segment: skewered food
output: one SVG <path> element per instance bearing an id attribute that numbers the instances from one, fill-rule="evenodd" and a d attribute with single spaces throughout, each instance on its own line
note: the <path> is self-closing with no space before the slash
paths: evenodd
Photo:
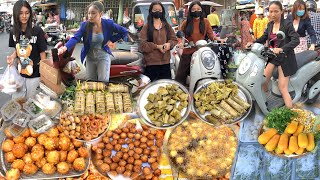
<path id="1" fill-rule="evenodd" d="M 115 93 L 129 93 L 129 87 L 127 85 L 121 84 L 116 84 L 110 83 L 108 86 L 108 92 Z"/>
<path id="2" fill-rule="evenodd" d="M 129 93 L 122 93 L 123 105 L 124 112 L 129 113 L 127 112 L 131 112 L 133 111 L 132 106 L 132 104 Z"/>
<path id="3" fill-rule="evenodd" d="M 102 91 L 97 91 L 96 94 L 96 112 L 102 114 L 106 112 L 105 101 L 105 97 Z"/>
<path id="4" fill-rule="evenodd" d="M 110 113 L 114 113 L 115 111 L 115 107 L 113 95 L 112 93 L 106 93 L 105 96 L 106 107 L 106 111 Z"/>
<path id="5" fill-rule="evenodd" d="M 115 111 L 119 113 L 123 113 L 123 106 L 122 95 L 119 93 L 115 93 L 114 96 L 115 110 Z"/>
<path id="6" fill-rule="evenodd" d="M 76 100 L 75 98 L 74 112 L 78 114 L 84 114 L 85 110 L 86 97 L 84 91 L 77 91 L 75 96 Z"/>
<path id="7" fill-rule="evenodd" d="M 105 84 L 102 82 L 87 82 L 87 81 L 77 84 L 81 86 L 81 90 L 105 90 Z"/>
<path id="8" fill-rule="evenodd" d="M 90 114 L 94 114 L 95 112 L 95 93 L 93 92 L 87 92 L 86 97 L 86 102 L 85 113 Z"/>

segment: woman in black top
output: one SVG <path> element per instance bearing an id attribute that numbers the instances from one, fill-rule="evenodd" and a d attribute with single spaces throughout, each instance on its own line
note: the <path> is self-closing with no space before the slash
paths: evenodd
<path id="1" fill-rule="evenodd" d="M 13 8 L 13 20 L 14 18 L 13 30 L 10 34 L 9 41 L 9 47 L 14 47 L 15 51 L 9 56 L 7 56 L 7 62 L 9 65 L 13 65 L 16 58 L 18 59 L 18 69 L 22 77 L 24 77 L 25 88 L 20 92 L 13 95 L 13 98 L 26 97 L 33 97 L 36 93 L 36 88 L 39 86 L 40 80 L 39 66 L 40 60 L 46 59 L 46 55 L 45 52 L 47 48 L 44 31 L 40 27 L 32 25 L 32 19 L 33 19 L 31 7 L 27 1 L 17 1 Z"/>
<path id="2" fill-rule="evenodd" d="M 273 71 L 276 65 L 278 67 L 279 79 L 278 86 L 284 100 L 286 106 L 292 109 L 292 100 L 288 90 L 288 85 L 290 76 L 296 73 L 297 69 L 297 64 L 294 52 L 294 48 L 299 44 L 299 34 L 295 31 L 291 22 L 284 20 L 283 16 L 283 12 L 282 5 L 279 1 L 272 1 L 269 6 L 269 15 L 272 20 L 268 23 L 267 28 L 262 37 L 261 37 L 255 41 L 262 44 L 266 43 L 273 48 L 275 54 L 277 54 L 277 57 L 269 61 L 264 71 L 264 75 L 266 76 L 266 80 L 263 85 L 263 88 L 266 92 L 268 89 L 268 85 L 270 81 Z M 284 40 L 277 40 L 270 42 L 270 39 L 273 39 L 278 31 L 283 31 L 286 36 Z M 253 43 L 248 43 L 249 45 Z"/>

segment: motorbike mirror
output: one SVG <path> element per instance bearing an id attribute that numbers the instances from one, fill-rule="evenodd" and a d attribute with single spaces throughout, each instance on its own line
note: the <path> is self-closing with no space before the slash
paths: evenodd
<path id="1" fill-rule="evenodd" d="M 285 38 L 285 33 L 282 31 L 278 31 L 276 34 L 277 39 L 282 40 L 286 39 Z"/>
<path id="2" fill-rule="evenodd" d="M 176 36 L 179 38 L 183 38 L 184 36 L 184 35 L 183 31 L 179 31 L 181 30 L 177 31 Z"/>

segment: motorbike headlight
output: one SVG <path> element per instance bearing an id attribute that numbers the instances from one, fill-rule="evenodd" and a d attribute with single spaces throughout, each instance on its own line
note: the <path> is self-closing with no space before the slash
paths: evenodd
<path id="1" fill-rule="evenodd" d="M 202 63 L 206 69 L 210 70 L 214 68 L 216 58 L 216 54 L 209 50 L 206 50 L 201 53 L 201 57 Z"/>
<path id="2" fill-rule="evenodd" d="M 246 73 L 250 67 L 251 65 L 251 59 L 247 57 L 245 57 L 241 62 L 239 68 L 238 67 L 239 71 L 238 71 L 240 75 L 242 75 Z"/>

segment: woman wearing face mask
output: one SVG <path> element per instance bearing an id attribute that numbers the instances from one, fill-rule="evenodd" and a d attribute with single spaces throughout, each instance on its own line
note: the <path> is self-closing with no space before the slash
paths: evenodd
<path id="1" fill-rule="evenodd" d="M 181 31 L 183 31 L 187 40 L 190 42 L 192 41 L 195 44 L 198 40 L 202 40 L 205 39 L 206 35 L 212 40 L 217 40 L 222 42 L 223 44 L 224 40 L 214 36 L 213 31 L 208 20 L 204 17 L 204 13 L 202 12 L 201 3 L 198 1 L 194 1 L 190 4 L 188 13 L 187 20 L 183 21 L 182 25 L 181 26 Z M 196 48 L 191 48 L 189 49 L 184 49 L 182 54 L 180 63 L 179 64 L 177 75 L 175 79 L 179 82 L 185 85 L 187 76 L 190 74 L 190 64 L 192 55 L 196 50 Z M 183 44 L 180 44 L 180 47 L 183 48 Z"/>
<path id="2" fill-rule="evenodd" d="M 266 67 L 264 73 L 266 80 L 263 84 L 263 90 L 267 92 L 269 87 L 268 85 L 270 81 L 275 65 L 278 69 L 278 87 L 281 93 L 284 100 L 285 104 L 288 108 L 292 108 L 292 100 L 288 90 L 288 85 L 290 76 L 296 73 L 297 69 L 298 69 L 295 55 L 293 50 L 299 43 L 299 36 L 297 32 L 295 32 L 294 28 L 291 22 L 284 19 L 283 14 L 283 10 L 281 2 L 277 1 L 271 1 L 269 7 L 269 12 L 270 20 L 264 33 L 260 38 L 255 41 L 258 43 L 265 44 L 272 48 L 277 57 L 272 59 L 269 59 Z M 285 40 L 276 39 L 276 34 L 279 30 L 285 33 Z M 248 43 L 247 47 L 248 46 L 253 43 Z"/>
<path id="3" fill-rule="evenodd" d="M 301 0 L 297 0 L 294 4 L 292 9 L 292 13 L 286 18 L 291 21 L 292 21 L 295 31 L 300 35 L 300 44 L 294 49 L 296 54 L 303 51 L 308 50 L 307 40 L 306 33 L 307 32 L 310 37 L 311 41 L 311 45 L 309 49 L 310 50 L 314 50 L 317 38 L 316 40 L 316 34 L 314 29 L 312 25 L 311 26 L 311 21 L 309 17 L 308 11 L 306 9 L 306 4 L 305 2 Z"/>
<path id="4" fill-rule="evenodd" d="M 149 8 L 148 22 L 143 27 L 140 33 L 140 37 L 141 41 L 139 49 L 144 55 L 144 59 L 146 66 L 144 74 L 149 77 L 153 81 L 159 79 L 171 79 L 170 62 L 170 50 L 177 44 L 177 40 L 174 32 L 172 27 L 166 20 L 165 16 L 166 16 L 164 7 L 160 1 L 155 1 L 157 2 L 152 2 Z"/>
<path id="5" fill-rule="evenodd" d="M 68 42 L 62 47 L 58 49 L 58 54 L 61 54 L 68 50 L 69 52 L 83 37 L 84 43 L 83 41 L 84 46 L 81 52 L 81 61 L 83 62 L 86 57 L 86 69 L 87 79 L 108 82 L 110 75 L 110 67 L 111 63 L 110 59 L 111 51 L 107 44 L 110 42 L 115 42 L 126 37 L 127 33 L 128 33 L 126 29 L 119 25 L 114 23 L 112 20 L 108 19 L 101 18 L 104 11 L 104 7 L 102 3 L 98 1 L 93 1 L 88 7 L 88 21 L 82 22 L 80 28 Z"/>

